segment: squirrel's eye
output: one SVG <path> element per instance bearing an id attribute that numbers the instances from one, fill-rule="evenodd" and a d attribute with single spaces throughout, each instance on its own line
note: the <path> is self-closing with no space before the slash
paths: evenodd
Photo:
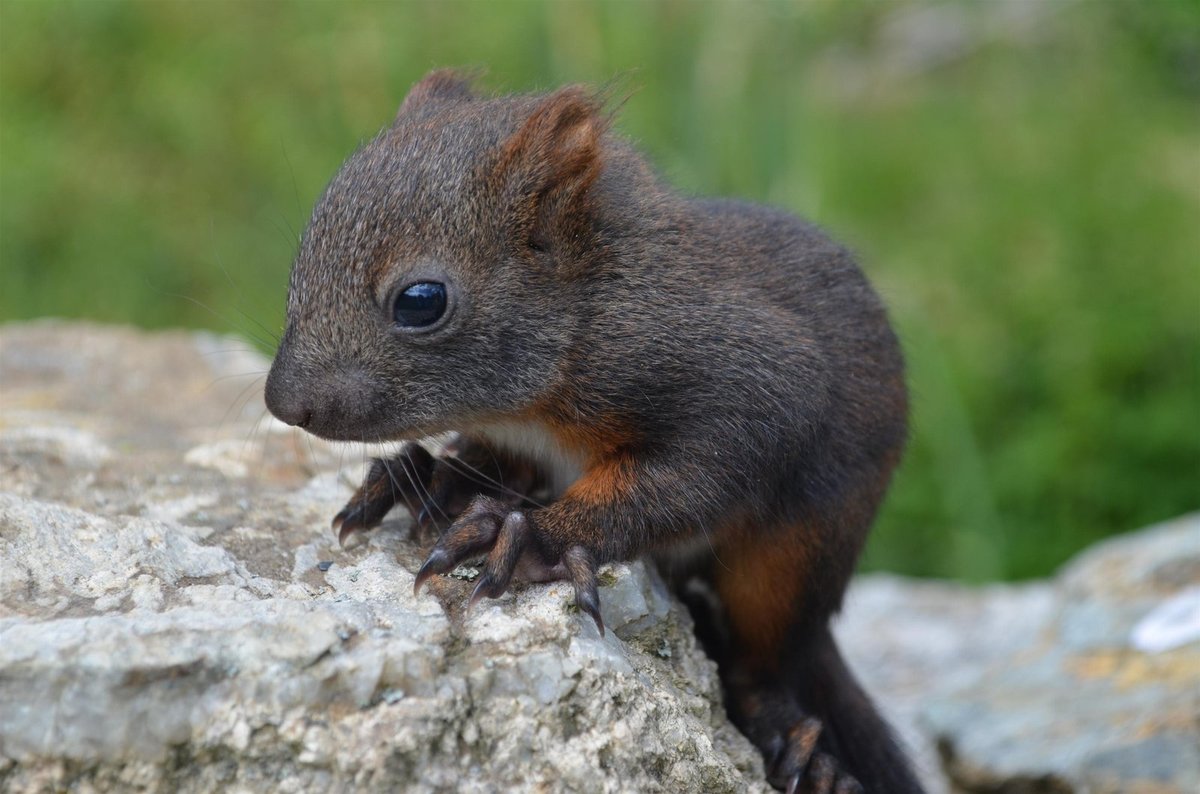
<path id="1" fill-rule="evenodd" d="M 446 286 L 438 282 L 417 282 L 407 287 L 396 296 L 393 308 L 393 320 L 399 326 L 409 328 L 419 328 L 432 325 L 444 314 L 447 304 Z"/>

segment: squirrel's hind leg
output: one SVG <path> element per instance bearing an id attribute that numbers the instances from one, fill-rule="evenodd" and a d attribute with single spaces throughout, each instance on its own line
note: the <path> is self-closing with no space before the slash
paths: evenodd
<path id="1" fill-rule="evenodd" d="M 788 792 L 817 792 L 837 794 L 866 791 L 870 794 L 922 794 L 923 788 L 889 729 L 846 666 L 827 627 L 813 627 L 793 638 L 795 652 L 786 655 L 780 668 L 772 670 L 734 665 L 721 671 L 730 718 L 763 752 L 769 782 Z"/>
<path id="2" fill-rule="evenodd" d="M 712 558 L 691 573 L 705 582 L 715 597 L 685 598 L 697 621 L 702 642 L 718 664 L 730 719 L 763 753 L 769 783 L 788 792 L 921 794 L 922 788 L 888 728 L 842 658 L 828 625 L 845 589 L 845 577 L 831 554 L 838 535 L 821 525 L 797 523 L 790 526 L 765 527 L 729 523 L 713 534 Z M 702 591 L 685 587 L 685 597 Z"/>
<path id="3" fill-rule="evenodd" d="M 762 752 L 769 783 L 790 793 L 850 794 L 864 789 L 836 758 L 822 718 L 799 700 L 802 689 L 796 679 L 807 662 L 804 649 L 792 647 L 790 633 L 803 596 L 793 572 L 802 562 L 797 544 L 776 543 L 766 561 L 742 552 L 746 544 L 720 544 L 712 556 L 657 555 L 658 568 L 691 614 L 698 639 L 708 656 L 717 663 L 723 687 L 726 710 L 732 721 Z"/>

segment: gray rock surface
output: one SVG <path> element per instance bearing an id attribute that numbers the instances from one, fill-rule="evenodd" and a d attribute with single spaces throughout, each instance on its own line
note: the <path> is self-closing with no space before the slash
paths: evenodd
<path id="1" fill-rule="evenodd" d="M 471 571 L 437 581 L 418 599 L 410 591 L 421 553 L 400 511 L 355 549 L 338 549 L 327 524 L 360 476 L 367 452 L 306 438 L 269 419 L 260 400 L 266 361 L 239 340 L 194 333 L 162 333 L 49 321 L 0 328 L 0 790 L 7 791 L 561 791 L 766 791 L 757 752 L 724 720 L 714 666 L 696 649 L 688 620 L 642 564 L 612 566 L 602 579 L 606 638 L 573 609 L 569 586 L 529 585 L 464 615 Z M 1200 521 L 1195 519 L 1107 543 L 1077 560 L 1055 582 L 981 588 L 876 575 L 857 580 L 838 628 L 848 658 L 911 747 L 932 791 L 1192 791 L 1196 776 L 1200 644 L 1155 625 L 1155 616 L 1200 581 Z"/>
<path id="2" fill-rule="evenodd" d="M 238 341 L 201 334 L 153 334 L 75 324 L 41 323 L 4 328 L 0 343 L 0 790 L 294 791 L 393 790 L 766 791 L 757 752 L 724 720 L 714 666 L 697 650 L 688 620 L 641 564 L 612 566 L 602 578 L 606 637 L 574 610 L 568 585 L 529 586 L 463 615 L 470 582 L 443 578 L 416 599 L 411 586 L 420 555 L 400 515 L 352 551 L 338 549 L 327 526 L 360 472 L 364 453 L 312 441 L 267 421 L 256 385 L 266 362 Z"/>
<path id="3" fill-rule="evenodd" d="M 966 791 L 1129 792 L 1200 792 L 1200 588 L 1200 516 L 1193 515 L 1131 536 L 1114 539 L 1082 554 L 1057 577 L 1053 614 L 1029 640 L 994 655 L 979 677 L 924 710 L 928 727 L 938 739 L 950 777 Z M 1180 644 L 1163 647 L 1173 634 Z"/>
<path id="4" fill-rule="evenodd" d="M 843 653 L 893 724 L 932 794 L 955 790 L 945 778 L 934 738 L 925 719 L 925 712 L 956 693 L 973 690 L 994 661 L 1033 643 L 1052 615 L 1055 607 L 1053 587 L 1045 583 L 1011 586 L 974 587 L 884 575 L 860 576 L 849 592 L 843 614 L 836 627 Z"/>
<path id="5" fill-rule="evenodd" d="M 1073 560 L 1052 582 L 978 588 L 881 576 L 862 577 L 851 591 L 838 631 L 847 655 L 870 689 L 880 696 L 934 791 L 1026 794 L 1030 792 L 1181 794 L 1200 791 L 1200 514 L 1193 515 L 1102 543 Z"/>

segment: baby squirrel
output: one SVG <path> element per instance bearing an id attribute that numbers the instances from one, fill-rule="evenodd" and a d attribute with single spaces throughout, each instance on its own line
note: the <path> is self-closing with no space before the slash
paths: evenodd
<path id="1" fill-rule="evenodd" d="M 341 539 L 377 525 L 397 503 L 419 508 L 418 525 L 442 524 L 440 536 L 416 577 L 416 587 L 472 558 L 486 557 L 472 600 L 503 595 L 513 579 L 572 581 L 577 605 L 600 623 L 597 564 L 650 556 L 693 610 L 702 643 L 719 664 L 729 715 L 764 754 L 771 783 L 790 792 L 921 792 L 902 753 L 839 654 L 829 629 L 905 441 L 907 401 L 901 352 L 880 301 L 847 251 L 812 226 L 785 212 L 745 203 L 687 197 L 665 184 L 632 147 L 613 133 L 602 96 L 576 85 L 541 95 L 482 96 L 457 72 L 436 70 L 411 88 L 393 123 L 346 161 L 318 201 L 291 272 L 284 332 L 265 387 L 267 405 L 276 418 L 324 438 L 363 442 L 414 439 L 456 430 L 455 448 L 436 456 L 410 440 L 392 460 L 376 460 L 360 489 L 333 522 Z"/>

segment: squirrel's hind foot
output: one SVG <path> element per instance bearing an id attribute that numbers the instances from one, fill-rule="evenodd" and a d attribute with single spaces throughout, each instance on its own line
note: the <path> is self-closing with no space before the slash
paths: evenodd
<path id="1" fill-rule="evenodd" d="M 765 690 L 727 680 L 731 701 L 730 705 L 737 715 L 741 729 L 763 752 L 769 783 L 789 794 L 863 794 L 863 786 L 839 765 L 838 761 L 820 747 L 824 727 L 819 719 L 806 714 L 787 693 Z"/>
<path id="2" fill-rule="evenodd" d="M 816 740 L 822 728 L 815 718 L 806 718 L 790 727 L 781 738 L 779 754 L 768 767 L 768 780 L 774 785 L 785 789 L 788 794 L 863 794 L 863 789 L 856 779 L 840 769 L 836 761 L 829 755 L 816 749 Z"/>

